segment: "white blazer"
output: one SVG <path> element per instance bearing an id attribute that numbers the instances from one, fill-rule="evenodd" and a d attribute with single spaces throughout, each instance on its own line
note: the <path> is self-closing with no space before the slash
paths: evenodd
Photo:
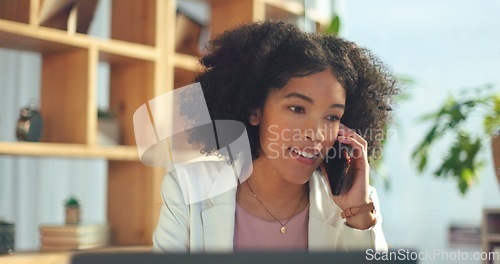
<path id="1" fill-rule="evenodd" d="M 183 167 L 178 167 L 165 176 L 162 187 L 162 194 L 163 202 L 157 227 L 153 236 L 153 252 L 159 253 L 172 252 L 233 252 L 233 245 L 234 227 L 236 204 L 236 188 L 238 180 L 225 162 L 196 162 Z M 348 227 L 340 215 L 341 210 L 333 201 L 329 195 L 330 191 L 323 176 L 318 172 L 314 172 L 309 181 L 310 199 L 308 234 L 308 245 L 309 251 L 327 251 L 331 250 L 340 251 L 365 250 L 369 248 L 379 251 L 387 251 L 387 245 L 381 228 L 382 220 L 380 213 L 378 199 L 374 188 L 372 187 L 371 197 L 376 207 L 377 219 L 376 225 L 366 230 L 360 230 Z"/>

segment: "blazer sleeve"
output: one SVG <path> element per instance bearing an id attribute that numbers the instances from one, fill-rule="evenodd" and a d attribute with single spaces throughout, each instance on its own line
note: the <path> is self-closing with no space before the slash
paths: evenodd
<path id="1" fill-rule="evenodd" d="M 382 219 L 380 211 L 379 202 L 377 194 L 375 188 L 371 187 L 371 192 L 370 197 L 375 205 L 376 213 L 376 224 L 368 229 L 364 230 L 355 229 L 348 226 L 344 222 L 341 226 L 342 231 L 340 234 L 339 241 L 343 241 L 344 245 L 344 248 L 350 251 L 373 249 L 377 251 L 387 251 L 388 247 L 382 229 Z"/>
<path id="2" fill-rule="evenodd" d="M 153 247 L 152 251 L 155 253 L 180 252 L 188 252 L 190 243 L 189 208 L 186 204 L 178 182 L 175 176 L 175 172 L 172 171 L 165 176 L 162 185 L 162 204 L 158 224 L 153 235 Z"/>

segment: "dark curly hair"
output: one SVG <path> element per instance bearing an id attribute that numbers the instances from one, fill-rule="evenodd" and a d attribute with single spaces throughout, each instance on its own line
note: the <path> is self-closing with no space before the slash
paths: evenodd
<path id="1" fill-rule="evenodd" d="M 253 159 L 258 157 L 260 148 L 259 129 L 248 122 L 252 112 L 262 107 L 271 89 L 279 89 L 285 86 L 291 78 L 310 75 L 330 68 L 346 90 L 347 99 L 345 112 L 342 121 L 345 125 L 357 131 L 364 131 L 383 128 L 388 120 L 388 112 L 391 108 L 391 97 L 397 93 L 394 79 L 379 60 L 368 51 L 338 37 L 317 35 L 303 32 L 292 23 L 267 21 L 242 25 L 219 36 L 207 44 L 207 54 L 200 61 L 204 69 L 194 80 L 201 85 L 212 120 L 236 120 L 245 124 L 249 139 Z M 218 148 L 211 140 L 203 137 L 203 131 L 193 131 L 189 136 L 189 142 L 208 154 L 215 153 Z M 196 119 L 196 110 L 186 107 L 180 112 L 192 121 Z M 368 155 L 372 154 L 375 147 L 379 146 L 379 141 L 367 139 L 369 146 Z"/>
<path id="2" fill-rule="evenodd" d="M 387 125 L 390 121 L 390 113 L 394 107 L 393 97 L 399 93 L 396 79 L 388 68 L 370 51 L 340 37 L 332 35 L 318 35 L 314 37 L 321 45 L 328 54 L 329 62 L 335 75 L 346 91 L 346 107 L 341 122 L 348 127 L 354 130 L 359 134 L 364 137 L 368 144 L 368 157 L 374 156 L 376 150 L 381 148 L 381 143 L 386 135 Z"/>

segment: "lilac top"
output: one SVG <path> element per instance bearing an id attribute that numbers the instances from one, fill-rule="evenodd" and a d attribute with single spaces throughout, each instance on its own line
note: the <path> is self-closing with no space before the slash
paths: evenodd
<path id="1" fill-rule="evenodd" d="M 286 229 L 285 235 L 280 232 L 281 224 L 275 221 L 267 221 L 250 214 L 237 204 L 236 207 L 234 236 L 234 250 L 237 251 L 263 251 L 274 251 L 295 250 L 307 251 L 308 247 L 308 231 L 309 205 L 298 214 L 291 218 L 289 222 L 285 225 Z M 285 219 L 282 223 L 287 223 Z"/>

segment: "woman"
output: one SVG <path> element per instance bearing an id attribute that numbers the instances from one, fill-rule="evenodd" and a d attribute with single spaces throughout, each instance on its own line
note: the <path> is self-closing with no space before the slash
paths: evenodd
<path id="1" fill-rule="evenodd" d="M 387 123 L 391 97 L 398 92 L 394 81 L 383 66 L 367 51 L 337 37 L 306 34 L 293 25 L 281 22 L 261 22 L 241 26 L 224 34 L 209 43 L 208 54 L 200 60 L 205 69 L 195 80 L 201 84 L 211 120 L 237 120 L 245 125 L 251 150 L 253 169 L 248 179 L 239 179 L 237 187 L 198 202 L 185 203 L 186 189 L 181 188 L 179 171 L 172 171 L 165 177 L 163 187 L 163 204 L 158 225 L 154 235 L 154 252 L 180 251 L 193 252 L 260 250 L 355 250 L 371 248 L 385 251 L 387 247 L 381 228 L 380 212 L 375 190 L 369 186 L 369 156 L 373 156 L 380 144 L 376 137 L 363 138 L 367 131 L 382 131 Z M 323 165 L 335 142 L 349 146 L 350 166 L 346 177 L 349 184 L 339 195 L 333 196 Z M 221 171 L 217 162 L 206 162 L 189 167 L 181 173 L 201 175 Z M 219 148 L 193 132 L 190 136 L 190 143 L 201 148 L 203 153 L 214 154 Z M 195 119 L 196 112 L 187 110 L 184 114 Z"/>

